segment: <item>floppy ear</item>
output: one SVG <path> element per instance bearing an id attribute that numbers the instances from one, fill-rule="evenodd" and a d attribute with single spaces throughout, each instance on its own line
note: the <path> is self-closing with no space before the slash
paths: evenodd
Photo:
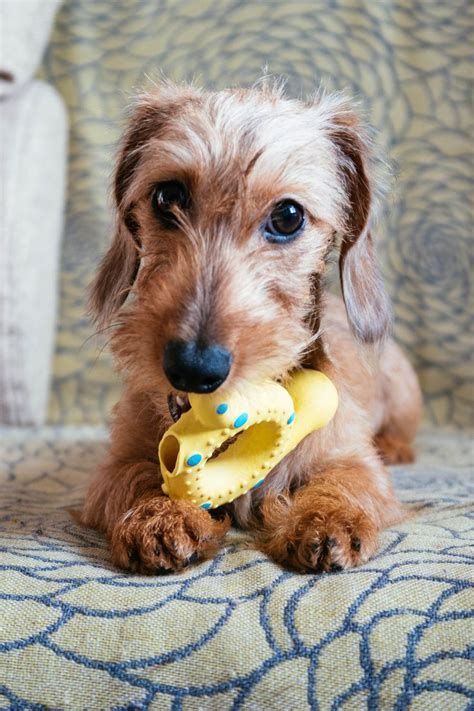
<path id="1" fill-rule="evenodd" d="M 124 135 L 114 178 L 114 194 L 117 217 L 117 229 L 110 248 L 103 258 L 96 276 L 90 288 L 89 308 L 96 322 L 102 325 L 107 324 L 127 298 L 136 278 L 140 265 L 140 227 L 134 215 L 134 206 L 127 201 L 127 192 L 139 163 L 144 149 L 152 137 L 156 137 L 166 122 L 170 120 L 179 106 L 200 97 L 200 92 L 191 85 L 178 86 L 164 79 L 149 92 L 144 92 L 137 97 L 137 102 L 132 109 L 127 129 Z"/>
<path id="2" fill-rule="evenodd" d="M 345 186 L 348 213 L 346 217 L 340 253 L 339 266 L 342 292 L 350 325 L 357 339 L 364 343 L 373 343 L 379 341 L 389 332 L 391 324 L 391 307 L 385 291 L 376 256 L 370 228 L 373 198 L 373 187 L 369 173 L 368 138 L 356 115 L 350 110 L 344 110 L 335 117 L 331 134 L 337 150 L 340 169 Z"/>
<path id="3" fill-rule="evenodd" d="M 141 150 L 156 129 L 155 123 L 149 119 L 156 113 L 156 108 L 149 103 L 144 103 L 136 108 L 129 121 L 129 127 L 124 136 L 117 163 L 114 179 L 114 197 L 116 212 L 117 227 L 111 245 L 101 261 L 98 271 L 90 287 L 89 294 L 89 308 L 96 322 L 101 326 L 107 324 L 125 301 L 135 281 L 140 265 L 140 250 L 139 227 L 133 215 L 133 205 L 126 205 L 126 193 L 141 157 Z"/>
<path id="4" fill-rule="evenodd" d="M 124 225 L 119 225 L 117 229 L 111 245 L 101 261 L 98 271 L 91 285 L 89 293 L 89 308 L 96 322 L 101 326 L 108 324 L 116 312 L 125 301 L 132 287 L 138 272 L 140 261 L 137 245 L 133 241 Z"/>

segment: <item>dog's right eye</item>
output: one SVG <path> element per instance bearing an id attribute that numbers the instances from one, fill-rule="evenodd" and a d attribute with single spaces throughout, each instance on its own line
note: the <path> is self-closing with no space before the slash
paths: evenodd
<path id="1" fill-rule="evenodd" d="M 188 209 L 190 204 L 190 200 L 188 191 L 185 185 L 178 181 L 167 181 L 156 184 L 152 194 L 152 206 L 155 214 L 160 221 L 167 227 L 175 227 L 177 224 L 177 211 L 184 211 Z"/>

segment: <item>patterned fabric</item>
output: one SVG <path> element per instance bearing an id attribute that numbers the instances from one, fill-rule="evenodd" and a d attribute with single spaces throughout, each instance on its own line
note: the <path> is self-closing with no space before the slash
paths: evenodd
<path id="1" fill-rule="evenodd" d="M 395 300 L 398 339 L 407 347 L 420 373 L 431 421 L 468 426 L 473 399 L 470 360 L 469 183 L 470 127 L 469 2 L 332 0 L 251 2 L 247 0 L 131 0 L 124 2 L 66 0 L 59 14 L 42 73 L 65 97 L 71 116 L 70 178 L 54 383 L 48 431 L 0 431 L 0 707 L 19 709 L 247 709 L 464 709 L 474 705 L 472 677 L 472 550 L 473 450 L 468 438 L 456 432 L 425 432 L 419 440 L 423 454 L 416 466 L 393 470 L 400 497 L 418 511 L 402 525 L 383 533 L 379 555 L 360 569 L 328 575 L 298 575 L 284 572 L 255 549 L 250 538 L 233 530 L 219 556 L 177 575 L 150 577 L 125 575 L 111 566 L 104 538 L 75 524 L 66 510 L 81 506 L 85 480 L 104 451 L 103 431 L 63 428 L 64 423 L 102 424 L 120 391 L 107 355 L 98 355 L 84 311 L 84 290 L 110 234 L 107 188 L 122 110 L 132 89 L 160 70 L 175 79 L 194 76 L 210 88 L 254 82 L 265 65 L 289 77 L 289 94 L 311 92 L 319 82 L 360 96 L 380 132 L 379 142 L 398 172 L 398 183 L 385 218 L 380 243 L 389 288 Z"/>
<path id="2" fill-rule="evenodd" d="M 473 454 L 471 441 L 458 434 L 425 432 L 419 440 L 423 453 L 417 466 L 394 470 L 397 487 L 405 502 L 425 507 L 405 523 L 384 533 L 380 553 L 362 568 L 331 575 L 298 575 L 284 572 L 258 552 L 244 535 L 231 532 L 225 549 L 212 561 L 201 564 L 180 575 L 153 577 L 124 575 L 111 567 L 104 539 L 74 524 L 66 509 L 81 505 L 83 483 L 105 448 L 92 432 L 80 431 L 81 440 L 74 441 L 66 430 L 2 434 L 0 457 L 0 706 L 15 709 L 234 709 L 437 709 L 462 710 L 474 705 L 472 627 Z"/>
<path id="3" fill-rule="evenodd" d="M 132 89 L 142 84 L 145 73 L 155 74 L 161 70 L 175 79 L 194 76 L 208 87 L 252 83 L 267 63 L 272 72 L 286 74 L 290 94 L 310 93 L 321 80 L 330 88 L 344 89 L 360 97 L 379 133 L 379 143 L 399 177 L 385 217 L 380 243 L 388 285 L 395 302 L 397 337 L 407 348 L 420 374 L 426 397 L 426 413 L 433 421 L 465 426 L 472 422 L 473 372 L 470 356 L 472 345 L 472 275 L 469 248 L 471 221 L 469 190 L 472 174 L 470 130 L 471 118 L 472 48 L 468 40 L 472 25 L 472 5 L 466 0 L 411 0 L 350 0 L 333 0 L 252 2 L 245 0 L 130 0 L 123 2 L 67 0 L 59 14 L 42 73 L 62 92 L 71 113 L 71 139 L 69 197 L 61 290 L 61 312 L 55 364 L 56 375 L 50 410 L 51 422 L 101 423 L 119 394 L 107 355 L 97 360 L 97 351 L 84 312 L 84 288 L 110 235 L 106 189 L 111 170 L 113 147 L 119 133 L 120 113 Z"/>

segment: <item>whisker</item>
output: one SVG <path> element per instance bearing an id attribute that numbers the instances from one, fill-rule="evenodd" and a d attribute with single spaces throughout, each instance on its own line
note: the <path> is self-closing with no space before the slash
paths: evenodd
<path id="1" fill-rule="evenodd" d="M 112 339 L 113 338 L 109 338 L 103 345 L 99 350 L 96 356 L 92 362 L 90 367 L 94 367 L 97 363 L 99 359 L 102 355 L 104 351 L 109 345 Z"/>
<path id="2" fill-rule="evenodd" d="M 92 339 L 113 328 L 116 328 L 124 324 L 121 322 L 117 322 L 103 327 L 96 330 L 85 339 L 81 345 L 79 349 L 80 354 L 86 344 Z"/>

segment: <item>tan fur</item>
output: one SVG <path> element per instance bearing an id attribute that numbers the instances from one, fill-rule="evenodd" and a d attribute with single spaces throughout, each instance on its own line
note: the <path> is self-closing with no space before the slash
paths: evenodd
<path id="1" fill-rule="evenodd" d="M 166 401 L 171 389 L 162 367 L 164 346 L 170 340 L 201 338 L 224 345 L 233 353 L 233 365 L 225 386 L 267 377 L 283 379 L 303 363 L 325 371 L 337 386 L 341 402 L 333 423 L 306 438 L 267 478 L 263 486 L 227 506 L 236 524 L 258 532 L 260 544 L 276 561 L 298 570 L 332 570 L 364 562 L 375 551 L 378 531 L 403 516 L 374 443 L 391 461 L 409 459 L 421 407 L 418 381 L 401 350 L 385 336 L 391 317 L 377 266 L 372 240 L 374 183 L 367 134 L 350 105 L 339 96 L 319 96 L 307 103 L 285 99 L 279 86 L 209 93 L 166 83 L 138 99 L 125 134 L 116 172 L 117 233 L 92 286 L 91 304 L 99 323 L 115 323 L 111 349 L 125 378 L 125 392 L 115 411 L 110 452 L 90 487 L 82 517 L 83 522 L 107 533 L 114 562 L 119 566 L 150 573 L 179 568 L 216 550 L 229 524 L 185 502 L 172 502 L 162 495 L 156 445 L 171 421 Z M 273 205 L 286 197 L 304 205 L 308 225 L 297 239 L 285 245 L 267 243 L 260 228 Z M 192 202 L 189 213 L 177 215 L 181 227 L 169 231 L 160 224 L 150 206 L 150 196 L 156 182 L 178 179 L 188 184 Z M 322 293 L 321 278 L 339 234 L 341 277 L 349 323 L 341 302 Z"/>

